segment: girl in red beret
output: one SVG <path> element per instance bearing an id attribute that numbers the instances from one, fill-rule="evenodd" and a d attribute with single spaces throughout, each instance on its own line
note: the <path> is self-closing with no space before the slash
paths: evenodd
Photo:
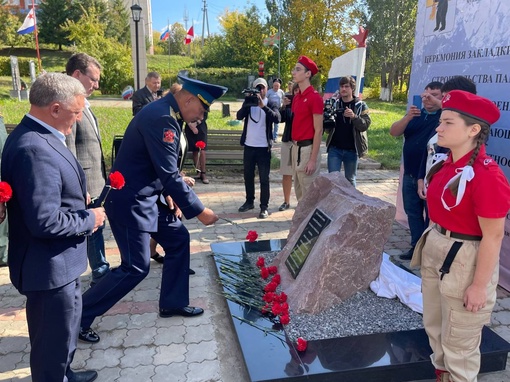
<path id="1" fill-rule="evenodd" d="M 421 265 L 423 301 L 423 321 L 433 353 L 431 358 L 436 370 L 437 381 L 475 382 L 480 368 L 480 346 L 482 327 L 489 323 L 496 298 L 499 269 L 499 255 L 504 232 L 505 218 L 510 206 L 510 186 L 501 169 L 486 152 L 485 144 L 490 132 L 490 126 L 499 119 L 500 113 L 494 103 L 487 99 L 464 91 L 454 90 L 445 95 L 442 102 L 443 108 L 440 125 L 436 129 L 438 136 L 438 145 L 449 148 L 450 152 L 431 168 L 426 177 L 428 184 L 427 201 L 431 223 L 416 246 L 411 265 Z"/>

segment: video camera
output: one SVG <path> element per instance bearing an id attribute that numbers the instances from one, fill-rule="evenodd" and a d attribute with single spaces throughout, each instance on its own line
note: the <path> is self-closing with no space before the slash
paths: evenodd
<path id="1" fill-rule="evenodd" d="M 242 91 L 243 94 L 244 92 L 245 98 L 244 105 L 247 106 L 258 106 L 259 102 L 257 95 L 260 94 L 260 89 L 256 88 L 247 88 Z"/>
<path id="2" fill-rule="evenodd" d="M 335 128 L 335 118 L 334 118 L 336 110 L 337 105 L 337 101 L 332 98 L 330 98 L 324 101 L 323 118 L 323 130 L 327 132 Z"/>

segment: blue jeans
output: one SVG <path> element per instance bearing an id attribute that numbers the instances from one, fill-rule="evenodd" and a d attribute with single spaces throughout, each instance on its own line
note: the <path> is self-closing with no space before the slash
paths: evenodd
<path id="1" fill-rule="evenodd" d="M 87 237 L 87 255 L 90 267 L 92 271 L 92 283 L 97 283 L 105 274 L 109 272 L 110 268 L 110 264 L 106 261 L 105 252 L 105 247 L 103 234 L 104 224 L 95 231 L 91 236 Z"/>
<path id="2" fill-rule="evenodd" d="M 267 147 L 251 147 L 245 145 L 243 157 L 244 165 L 244 177 L 246 196 L 246 202 L 253 203 L 255 199 L 255 168 L 257 165 L 260 181 L 260 209 L 267 209 L 270 196 L 270 186 L 269 177 L 270 171 L 271 153 Z"/>
<path id="3" fill-rule="evenodd" d="M 340 171 L 342 163 L 342 161 L 344 166 L 345 178 L 356 188 L 356 181 L 358 158 L 356 151 L 349 150 L 345 150 L 330 146 L 328 150 L 328 172 Z"/>
<path id="4" fill-rule="evenodd" d="M 279 123 L 274 123 L 273 130 L 273 141 L 276 141 L 278 136 Z"/>
<path id="5" fill-rule="evenodd" d="M 418 195 L 417 179 L 411 175 L 405 174 L 403 176 L 402 191 L 404 211 L 407 215 L 409 227 L 411 235 L 411 246 L 414 247 L 418 241 L 426 227 L 429 225 L 428 213 L 426 206 L 426 201 L 420 198 Z"/>

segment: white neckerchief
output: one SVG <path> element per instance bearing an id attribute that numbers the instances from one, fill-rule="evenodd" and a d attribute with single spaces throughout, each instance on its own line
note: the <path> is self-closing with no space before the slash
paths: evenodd
<path id="1" fill-rule="evenodd" d="M 424 186 L 426 190 L 428 187 L 428 185 L 427 176 L 431 168 L 437 163 L 441 161 L 445 161 L 447 159 L 448 155 L 449 154 L 441 153 L 435 153 L 431 158 L 430 164 L 427 169 L 424 181 Z"/>
<path id="2" fill-rule="evenodd" d="M 442 203 L 444 208 L 449 211 L 460 204 L 465 192 L 467 182 L 471 181 L 474 178 L 475 174 L 472 166 L 464 166 L 464 167 L 456 169 L 457 174 L 450 179 L 445 186 L 442 193 L 441 198 Z M 456 200 L 456 204 L 450 207 L 446 203 L 444 199 L 444 194 L 448 188 L 448 186 L 454 182 L 460 176 L 460 180 Z"/>

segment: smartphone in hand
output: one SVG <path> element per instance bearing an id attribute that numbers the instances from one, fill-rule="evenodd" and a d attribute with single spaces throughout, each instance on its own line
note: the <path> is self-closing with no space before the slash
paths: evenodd
<path id="1" fill-rule="evenodd" d="M 422 99 L 420 95 L 414 95 L 413 98 L 413 105 L 420 109 L 422 108 Z"/>

